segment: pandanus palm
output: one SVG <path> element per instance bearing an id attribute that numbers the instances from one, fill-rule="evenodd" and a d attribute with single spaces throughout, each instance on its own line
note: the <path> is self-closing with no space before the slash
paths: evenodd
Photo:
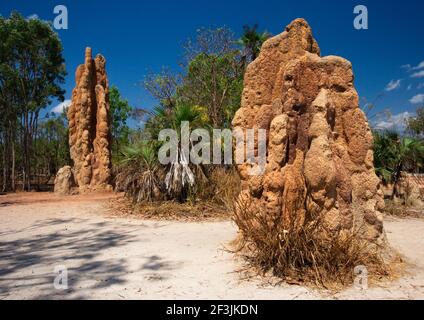
<path id="1" fill-rule="evenodd" d="M 243 57 L 247 64 L 255 60 L 258 56 L 260 52 L 261 48 L 263 44 L 270 36 L 268 32 L 261 33 L 257 31 L 258 25 L 256 24 L 252 27 L 246 25 L 243 27 L 244 31 L 239 43 L 244 46 L 244 53 Z"/>
<path id="2" fill-rule="evenodd" d="M 171 164 L 168 172 L 165 178 L 165 183 L 168 193 L 182 200 L 186 195 L 187 189 L 195 184 L 195 175 L 189 165 L 189 157 L 183 152 L 181 144 L 181 127 L 184 122 L 188 122 L 190 126 L 195 127 L 201 126 L 202 113 L 201 115 L 198 108 L 185 104 L 178 105 L 173 114 L 172 121 L 173 129 L 179 134 L 179 141 L 177 149 L 176 159 Z"/>

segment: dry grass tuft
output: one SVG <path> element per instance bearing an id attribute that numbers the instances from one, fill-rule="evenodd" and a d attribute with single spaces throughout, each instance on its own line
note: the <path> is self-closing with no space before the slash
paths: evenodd
<path id="1" fill-rule="evenodd" d="M 386 204 L 385 206 L 384 213 L 389 216 L 401 218 L 424 218 L 424 209 L 416 206 L 404 204 L 393 200 L 386 200 Z"/>
<path id="2" fill-rule="evenodd" d="M 375 280 L 387 279 L 393 276 L 397 267 L 387 262 L 391 254 L 387 246 L 378 246 L 362 239 L 359 235 L 352 232 L 348 232 L 342 235 L 332 235 L 326 231 L 319 220 L 311 221 L 299 230 L 284 230 L 278 217 L 273 220 L 265 216 L 249 210 L 249 206 L 238 203 L 233 219 L 240 229 L 239 238 L 234 243 L 236 252 L 243 256 L 248 263 L 248 267 L 263 275 L 270 275 L 275 276 L 288 283 L 302 284 L 314 287 L 335 290 L 352 285 L 355 278 L 354 269 L 358 266 L 366 266 L 371 283 Z M 399 260 L 392 255 L 390 261 Z"/>
<path id="3" fill-rule="evenodd" d="M 223 207 L 230 211 L 232 211 L 234 200 L 240 192 L 240 188 L 241 182 L 237 170 L 233 167 L 228 168 L 222 167 L 211 167 L 206 178 L 198 182 L 195 190 L 193 190 L 193 195 L 192 200 L 197 201 L 207 201 Z"/>

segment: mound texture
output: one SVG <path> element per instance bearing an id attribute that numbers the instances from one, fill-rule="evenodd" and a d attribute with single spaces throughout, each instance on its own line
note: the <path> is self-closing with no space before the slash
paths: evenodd
<path id="1" fill-rule="evenodd" d="M 74 165 L 73 169 L 75 181 L 78 185 L 81 192 L 92 191 L 111 190 L 110 182 L 111 176 L 111 144 L 110 123 L 109 86 L 105 68 L 106 62 L 104 56 L 98 55 L 93 60 L 91 48 L 87 48 L 85 54 L 85 63 L 77 68 L 76 73 L 76 88 L 73 90 L 72 101 L 68 111 L 70 152 Z"/>
<path id="2" fill-rule="evenodd" d="M 280 34 L 265 42 L 258 58 L 249 65 L 245 76 L 241 107 L 233 120 L 233 126 L 245 129 L 267 129 L 267 161 L 265 175 L 250 176 L 248 172 L 252 165 L 248 164 L 239 165 L 238 169 L 242 180 L 242 190 L 239 201 L 270 221 L 279 221 L 288 232 L 302 228 L 311 220 L 321 219 L 327 233 L 342 233 L 355 229 L 369 241 L 379 241 L 384 239 L 382 212 L 384 205 L 382 193 L 379 189 L 380 182 L 374 171 L 372 146 L 373 138 L 366 117 L 359 107 L 358 96 L 353 84 L 354 78 L 351 62 L 336 56 L 321 57 L 319 47 L 306 20 L 296 19 Z"/>

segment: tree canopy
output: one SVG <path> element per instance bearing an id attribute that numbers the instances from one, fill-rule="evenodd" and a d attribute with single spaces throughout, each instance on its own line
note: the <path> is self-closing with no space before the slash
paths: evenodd
<path id="1" fill-rule="evenodd" d="M 111 124 L 112 138 L 112 154 L 115 156 L 119 155 L 122 147 L 128 145 L 129 141 L 129 137 L 130 129 L 127 123 L 127 121 L 130 117 L 133 109 L 130 105 L 128 101 L 122 97 L 117 87 L 116 86 L 112 86 L 109 91 L 110 109 Z"/>

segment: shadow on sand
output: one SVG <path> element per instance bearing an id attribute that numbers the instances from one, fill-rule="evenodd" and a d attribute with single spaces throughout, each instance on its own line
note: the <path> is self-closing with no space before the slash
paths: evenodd
<path id="1" fill-rule="evenodd" d="M 135 242 L 140 244 L 140 255 L 144 261 L 138 270 L 147 272 L 146 282 L 166 279 L 166 271 L 179 267 L 178 263 L 168 262 L 158 255 L 142 257 L 143 246 L 149 241 L 139 237 L 143 234 L 143 228 L 152 228 L 145 225 L 129 225 L 107 221 L 93 223 L 87 219 L 71 218 L 69 219 L 46 219 L 38 221 L 29 227 L 11 231 L 9 230 L 0 233 L 0 299 L 6 298 L 15 291 L 36 290 L 35 294 L 30 294 L 31 298 L 40 299 L 79 299 L 90 298 L 78 292 L 79 288 L 94 290 L 100 290 L 116 284 L 123 284 L 127 281 L 124 277 L 130 272 L 127 254 L 121 254 L 110 256 L 104 251 L 113 248 L 123 248 L 120 252 L 125 253 L 125 246 Z M 56 276 L 53 271 L 54 267 L 59 265 L 69 265 L 78 267 L 68 267 L 68 277 L 69 289 L 61 291 L 54 289 L 53 283 Z M 53 225 L 55 230 L 47 232 L 40 230 Z M 81 230 L 74 230 L 76 226 L 81 226 Z M 10 236 L 13 240 L 1 240 Z M 73 230 L 67 230 L 71 223 Z"/>

